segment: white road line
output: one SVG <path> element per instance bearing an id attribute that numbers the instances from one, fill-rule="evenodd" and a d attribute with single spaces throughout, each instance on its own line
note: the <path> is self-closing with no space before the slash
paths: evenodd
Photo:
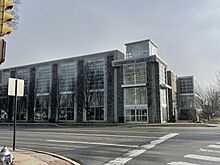
<path id="1" fill-rule="evenodd" d="M 220 148 L 220 145 L 209 145 L 206 147 L 211 148 Z"/>
<path id="2" fill-rule="evenodd" d="M 138 149 L 136 150 L 132 150 L 125 154 L 124 155 L 124 156 L 129 157 L 135 157 L 139 155 L 140 155 L 146 151 L 145 149 Z"/>
<path id="3" fill-rule="evenodd" d="M 171 133 L 169 134 L 161 137 L 157 140 L 151 141 L 150 144 L 143 145 L 140 147 L 147 149 L 149 149 L 155 147 L 156 145 L 161 143 L 168 139 L 178 135 L 180 133 Z"/>
<path id="4" fill-rule="evenodd" d="M 71 129 L 65 129 L 70 132 L 68 133 L 75 132 L 109 132 L 114 133 L 112 132 L 127 133 L 135 133 L 150 134 L 148 133 L 155 134 L 164 134 L 169 132 L 157 132 L 141 131 L 136 131 L 126 130 L 128 131 L 124 130 L 108 130 L 92 129 L 73 129 L 69 128 Z M 35 129 L 33 132 L 36 132 L 37 131 L 42 133 L 43 132 L 41 131 L 45 129 Z M 59 128 L 58 130 L 56 129 L 49 129 L 47 130 L 56 132 L 59 131 Z M 61 129 L 60 129 L 61 132 L 63 130 Z M 22 131 L 25 132 L 27 131 Z M 65 131 L 64 129 L 63 131 Z M 29 131 L 31 132 L 33 131 Z M 45 130 L 44 132 L 46 132 Z"/>
<path id="5" fill-rule="evenodd" d="M 55 140 L 46 140 L 47 142 L 60 143 L 66 143 L 77 144 L 81 144 L 96 145 L 111 146 L 124 147 L 135 148 L 139 147 L 136 145 L 126 145 L 118 144 L 104 143 L 91 142 L 87 142 L 73 141 L 69 141 Z"/>
<path id="6" fill-rule="evenodd" d="M 116 159 L 109 162 L 103 165 L 124 165 L 125 164 L 133 158 L 116 158 Z"/>
<path id="7" fill-rule="evenodd" d="M 218 153 L 220 153 L 220 151 L 214 150 L 209 150 L 201 148 L 200 147 L 200 151 L 205 152 Z"/>
<path id="8" fill-rule="evenodd" d="M 159 139 L 164 140 L 166 140 L 173 137 L 177 136 L 179 133 L 171 133 L 169 134 L 168 134 L 159 138 Z"/>
<path id="9" fill-rule="evenodd" d="M 155 136 L 138 136 L 122 135 L 117 135 L 101 134 L 86 134 L 70 133 L 63 133 L 57 132 L 59 133 L 51 132 L 42 132 L 44 133 L 40 132 L 22 132 L 18 131 L 18 134 L 27 134 L 31 135 L 36 134 L 40 134 L 55 135 L 62 135 L 77 136 L 87 136 L 102 137 L 109 137 L 124 138 L 138 138 L 143 139 L 147 138 L 145 139 L 158 138 Z"/>
<path id="10" fill-rule="evenodd" d="M 128 152 L 122 155 L 122 157 L 119 157 L 103 165 L 123 165 L 127 163 L 129 161 L 133 159 L 133 158 L 138 156 L 142 154 L 148 149 L 155 147 L 156 145 L 161 143 L 168 139 L 173 137 L 179 134 L 180 133 L 171 133 L 169 134 L 161 137 L 157 140 L 151 141 L 151 143 L 149 144 L 143 145 L 138 148 L 140 149 L 135 149 Z"/>
<path id="11" fill-rule="evenodd" d="M 187 154 L 189 155 L 185 155 L 184 157 L 193 159 L 202 160 L 216 162 L 220 162 L 220 158 L 218 157 L 205 156 L 201 155 Z"/>
<path id="12" fill-rule="evenodd" d="M 199 164 L 191 163 L 185 162 L 171 162 L 166 164 L 171 165 L 201 165 Z"/>
<path id="13" fill-rule="evenodd" d="M 152 148 L 156 146 L 153 144 L 145 144 L 147 145 L 143 145 L 140 147 L 147 149 L 147 150 Z"/>

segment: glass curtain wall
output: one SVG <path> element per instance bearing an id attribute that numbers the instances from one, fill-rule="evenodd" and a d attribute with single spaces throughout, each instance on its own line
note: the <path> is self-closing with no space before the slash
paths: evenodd
<path id="1" fill-rule="evenodd" d="M 21 69 L 17 69 L 17 78 L 20 79 L 24 80 L 24 96 L 22 97 L 18 97 L 17 108 L 17 120 L 25 120 L 23 121 L 27 120 L 28 104 L 28 88 L 29 74 L 29 70 L 28 68 L 25 68 Z"/>
<path id="2" fill-rule="evenodd" d="M 124 88 L 124 101 L 125 121 L 128 122 L 148 122 L 148 118 L 147 101 L 147 91 L 146 84 L 147 80 L 146 71 L 146 63 L 135 63 L 137 64 L 132 64 L 124 65 L 123 68 L 123 84 L 126 85 L 138 85 L 136 86 L 128 87 Z M 140 87 L 137 86 L 141 84 L 141 85 L 144 85 Z"/>
<path id="3" fill-rule="evenodd" d="M 4 122 L 8 120 L 8 95 L 7 97 L 8 89 L 8 80 L 10 77 L 10 72 L 8 71 L 4 71 L 6 72 L 2 72 L 2 77 L 0 79 L 1 80 L 0 83 L 0 121 L 3 121 Z"/>
<path id="4" fill-rule="evenodd" d="M 104 59 L 90 59 L 89 61 L 88 59 L 85 69 L 85 76 L 84 78 L 85 84 L 85 100 L 88 103 L 84 103 L 89 106 L 87 113 L 87 120 L 96 120 L 96 121 L 100 120 L 104 120 L 104 69 Z"/>
<path id="5" fill-rule="evenodd" d="M 71 63 L 67 63 L 59 64 L 59 90 L 58 94 L 59 106 L 59 120 L 74 120 L 74 104 L 75 90 L 76 72 L 76 63 L 74 62 L 69 62 Z"/>
<path id="6" fill-rule="evenodd" d="M 35 102 L 35 120 L 41 121 L 44 120 L 48 120 L 48 114 L 50 105 L 49 104 L 50 82 L 51 84 L 51 66 L 42 66 L 37 68 L 36 68 L 35 93 L 36 93 Z"/>
<path id="7" fill-rule="evenodd" d="M 137 64 L 132 64 L 124 65 L 123 67 L 124 73 L 123 84 L 126 85 L 139 84 L 146 83 L 146 63 L 135 63 Z"/>

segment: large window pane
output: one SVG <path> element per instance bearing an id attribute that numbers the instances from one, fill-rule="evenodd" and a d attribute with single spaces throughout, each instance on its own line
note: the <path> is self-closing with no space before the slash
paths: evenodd
<path id="1" fill-rule="evenodd" d="M 49 66 L 41 66 L 43 67 L 36 68 L 36 79 L 35 84 L 36 82 L 35 86 L 36 84 L 36 94 L 38 95 L 45 94 L 49 94 L 50 87 L 51 73 L 51 67 Z"/>
<path id="2" fill-rule="evenodd" d="M 76 73 L 76 64 L 73 62 L 69 63 L 64 63 L 59 65 L 59 89 L 60 93 L 67 92 L 74 92 L 75 81 Z"/>
<path id="3" fill-rule="evenodd" d="M 140 87 L 142 88 L 136 88 L 136 104 L 147 104 L 147 103 L 146 88 L 144 87 Z"/>
<path id="4" fill-rule="evenodd" d="M 105 66 L 104 59 L 100 58 L 101 59 L 91 59 L 86 62 L 84 70 L 84 76 L 85 92 L 84 92 L 86 100 L 89 106 L 89 110 L 87 112 L 87 120 L 104 120 L 104 74 Z"/>
<path id="5" fill-rule="evenodd" d="M 124 104 L 126 105 L 147 104 L 147 100 L 146 87 L 140 87 L 138 88 L 124 88 Z"/>
<path id="6" fill-rule="evenodd" d="M 131 105 L 135 104 L 135 88 L 125 88 L 124 91 L 124 104 L 127 105 Z"/>
<path id="7" fill-rule="evenodd" d="M 46 96 L 37 96 L 36 98 L 35 113 L 35 120 L 48 120 L 48 115 L 49 101 L 49 97 L 48 95 Z"/>
<path id="8" fill-rule="evenodd" d="M 146 83 L 146 63 L 137 63 L 135 64 L 124 65 L 123 68 L 123 82 L 125 85 L 130 84 L 139 84 Z"/>

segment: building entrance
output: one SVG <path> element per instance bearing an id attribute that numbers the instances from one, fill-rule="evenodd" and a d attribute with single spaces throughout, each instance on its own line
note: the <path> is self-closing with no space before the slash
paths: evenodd
<path id="1" fill-rule="evenodd" d="M 148 123 L 148 111 L 146 106 L 127 106 L 129 107 L 125 107 L 125 122 L 143 123 L 142 122 Z"/>

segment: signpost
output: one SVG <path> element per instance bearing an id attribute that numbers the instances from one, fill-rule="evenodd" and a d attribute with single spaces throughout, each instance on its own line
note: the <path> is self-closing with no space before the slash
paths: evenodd
<path id="1" fill-rule="evenodd" d="M 9 78 L 8 89 L 8 95 L 11 96 L 15 96 L 14 99 L 14 124 L 13 139 L 13 151 L 15 151 L 15 141 L 16 129 L 16 125 L 17 109 L 17 96 L 24 96 L 24 80 L 12 78 Z"/>

